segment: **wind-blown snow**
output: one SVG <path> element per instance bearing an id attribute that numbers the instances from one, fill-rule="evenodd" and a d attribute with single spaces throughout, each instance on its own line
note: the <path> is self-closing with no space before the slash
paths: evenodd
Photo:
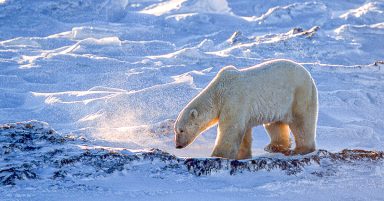
<path id="1" fill-rule="evenodd" d="M 181 150 L 175 150 L 173 140 L 173 123 L 178 113 L 189 100 L 205 87 L 223 66 L 232 65 L 242 68 L 275 58 L 288 58 L 303 64 L 312 74 L 319 90 L 320 111 L 317 136 L 318 148 L 334 152 L 346 149 L 384 150 L 384 84 L 384 4 L 380 1 L 300 1 L 200 0 L 97 0 L 66 0 L 58 1 L 0 0 L 0 124 L 34 119 L 47 122 L 60 134 L 86 138 L 85 146 L 100 146 L 115 149 L 125 148 L 130 150 L 157 148 L 180 157 L 208 157 L 215 141 L 215 128 L 203 134 L 190 146 Z M 215 200 L 252 199 L 275 200 L 283 197 L 288 200 L 308 198 L 307 191 L 317 192 L 315 198 L 319 200 L 336 199 L 381 200 L 383 187 L 383 167 L 370 165 L 368 170 L 359 164 L 358 168 L 343 167 L 346 172 L 314 179 L 308 174 L 303 174 L 299 177 L 281 176 L 281 172 L 248 173 L 231 177 L 220 175 L 197 178 L 157 173 L 159 177 L 127 172 L 101 178 L 71 180 L 75 185 L 63 185 L 59 182 L 46 186 L 42 183 L 17 181 L 15 187 L 1 187 L 0 197 L 11 200 L 18 196 L 26 200 L 56 199 L 63 191 L 70 192 L 62 199 L 79 199 L 109 195 L 111 199 L 124 199 L 128 196 L 136 200 L 180 199 L 183 195 L 198 199 L 208 198 Z M 263 148 L 270 140 L 261 127 L 254 129 L 253 156 L 278 156 L 264 153 Z M 366 185 L 359 193 L 354 189 Z M 37 188 L 44 194 L 32 193 Z"/>

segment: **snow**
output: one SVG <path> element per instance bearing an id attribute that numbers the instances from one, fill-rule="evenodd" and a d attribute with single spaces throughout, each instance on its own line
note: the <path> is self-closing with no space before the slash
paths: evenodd
<path id="1" fill-rule="evenodd" d="M 174 0 L 170 1 L 167 1 L 157 4 L 152 5 L 142 10 L 140 13 L 148 14 L 157 16 L 166 15 L 169 13 L 176 14 L 180 14 L 178 13 L 185 14 L 198 12 L 201 13 L 213 13 L 226 14 L 230 14 L 230 9 L 226 0 L 213 0 L 209 1 L 199 0 L 194 1 L 182 0 Z"/>
<path id="2" fill-rule="evenodd" d="M 88 197 L 102 192 L 111 193 L 108 197 L 122 195 L 138 199 L 159 198 L 156 196 L 164 196 L 168 199 L 176 199 L 175 195 L 183 192 L 182 188 L 188 188 L 193 199 L 200 194 L 222 193 L 232 198 L 244 193 L 249 198 L 255 191 L 255 185 L 263 189 L 270 189 L 275 190 L 276 188 L 264 183 L 262 178 L 272 178 L 272 182 L 276 181 L 275 176 L 280 181 L 292 182 L 292 179 L 302 178 L 323 181 L 333 177 L 344 176 L 349 176 L 349 172 L 354 173 L 360 173 L 362 166 L 365 174 L 382 176 L 381 166 L 384 158 L 384 152 L 378 152 L 358 150 L 344 150 L 339 153 L 332 153 L 325 150 L 320 150 L 305 156 L 294 156 L 272 155 L 241 161 L 216 158 L 180 158 L 157 149 L 145 150 L 133 150 L 94 145 L 88 139 L 71 135 L 61 136 L 46 123 L 35 121 L 5 124 L 0 127 L 1 156 L 0 171 L 0 184 L 5 187 L 0 189 L 8 198 L 20 198 L 39 199 L 53 196 L 58 200 L 57 193 L 61 194 L 61 190 L 77 190 L 70 195 L 65 194 L 64 199 L 70 199 L 73 193 L 82 201 L 85 192 Z M 211 190 L 207 188 L 201 189 L 194 185 L 197 183 L 216 186 Z M 260 179 L 255 183 L 243 177 L 245 176 L 256 176 Z M 162 181 L 177 185 L 169 187 L 168 183 L 164 189 Z M 128 180 L 132 179 L 133 184 L 126 188 Z M 16 191 L 18 194 L 9 194 L 7 190 Z M 347 175 L 342 174 L 346 169 Z M 166 129 L 165 125 L 159 126 Z M 152 185 L 149 190 L 147 185 Z M 266 198 L 272 196 L 266 194 Z M 102 195 L 101 200 L 106 199 Z M 380 176 L 378 183 L 382 180 Z M 101 198 L 92 198 L 98 200 Z M 221 186 L 224 181 L 225 185 Z M 190 188 L 191 184 L 194 188 Z"/>
<path id="3" fill-rule="evenodd" d="M 92 150 L 118 150 L 120 154 L 148 153 L 152 147 L 176 155 L 179 161 L 187 157 L 207 158 L 215 142 L 215 128 L 203 134 L 190 146 L 181 150 L 174 149 L 173 122 L 181 108 L 208 83 L 223 66 L 232 65 L 242 68 L 275 58 L 288 58 L 303 64 L 312 74 L 319 90 L 320 109 L 317 136 L 318 148 L 333 152 L 349 149 L 384 150 L 384 85 L 384 39 L 384 3 L 377 0 L 356 0 L 344 2 L 328 1 L 302 1 L 284 0 L 280 1 L 220 0 L 129 0 L 66 0 L 56 1 L 0 0 L 0 124 L 38 119 L 33 125 L 40 126 L 39 121 L 48 122 L 44 129 L 55 129 L 59 137 L 71 136 L 76 140 L 60 145 L 38 141 L 48 147 L 36 151 L 31 157 L 29 152 L 16 152 L 15 162 L 2 161 L 0 165 L 16 165 L 21 161 L 32 161 L 59 146 L 71 156 L 80 155 L 85 146 Z M 384 175 L 382 162 L 331 165 L 329 175 L 321 177 L 310 174 L 319 167 L 314 164 L 306 166 L 303 171 L 295 176 L 289 175 L 280 170 L 242 173 L 230 176 L 226 170 L 200 177 L 186 173 L 186 169 L 162 170 L 163 165 L 144 160 L 136 165 L 112 173 L 97 175 L 93 167 L 82 163 L 64 168 L 70 174 L 93 175 L 56 180 L 48 178 L 54 167 L 45 162 L 37 174 L 42 178 L 17 180 L 14 185 L 0 185 L 0 200 L 83 200 L 87 199 L 102 200 L 106 198 L 113 200 L 190 200 L 232 200 L 236 199 L 253 200 L 307 200 L 351 199 L 356 200 L 383 200 Z M 256 160 L 261 157 L 280 158 L 279 154 L 267 154 L 262 148 L 270 141 L 262 128 L 258 127 L 254 129 L 253 155 Z"/>

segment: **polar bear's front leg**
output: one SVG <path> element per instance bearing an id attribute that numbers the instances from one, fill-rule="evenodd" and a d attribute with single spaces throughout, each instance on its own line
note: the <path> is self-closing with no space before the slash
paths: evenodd
<path id="1" fill-rule="evenodd" d="M 252 157 L 252 153 L 251 149 L 252 145 L 252 128 L 248 128 L 244 136 L 236 159 L 240 159 L 239 160 L 243 159 L 247 159 Z"/>
<path id="2" fill-rule="evenodd" d="M 238 153 L 245 133 L 244 128 L 237 125 L 230 125 L 228 126 L 224 125 L 224 126 L 219 123 L 218 130 L 218 135 L 217 137 L 215 146 L 211 155 L 213 157 L 219 157 L 231 159 L 237 159 Z"/>

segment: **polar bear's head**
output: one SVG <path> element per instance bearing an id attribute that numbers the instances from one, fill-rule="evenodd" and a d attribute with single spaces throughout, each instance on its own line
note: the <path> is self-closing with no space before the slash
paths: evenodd
<path id="1" fill-rule="evenodd" d="M 176 148 L 180 149 L 185 147 L 190 144 L 195 140 L 198 135 L 218 122 L 219 107 L 218 102 L 216 90 L 217 80 L 217 75 L 210 84 L 194 98 L 187 105 L 180 113 L 175 123 L 174 129 L 175 133 L 175 140 Z"/>
<path id="2" fill-rule="evenodd" d="M 197 107 L 187 107 L 182 110 L 177 119 L 175 123 L 174 129 L 175 133 L 175 140 L 176 148 L 180 149 L 185 147 L 192 143 L 200 133 L 207 129 L 216 123 L 218 119 L 212 116 L 212 111 Z"/>
<path id="3" fill-rule="evenodd" d="M 175 128 L 174 126 L 175 134 L 175 140 L 176 148 L 180 149 L 185 147 L 194 141 L 196 138 L 201 132 L 200 125 L 201 125 L 203 121 L 202 117 L 204 117 L 194 108 L 185 108 L 179 115 L 175 123 Z"/>

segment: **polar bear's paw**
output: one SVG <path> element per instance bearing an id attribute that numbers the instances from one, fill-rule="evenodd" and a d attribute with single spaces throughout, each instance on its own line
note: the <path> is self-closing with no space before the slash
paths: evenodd
<path id="1" fill-rule="evenodd" d="M 289 149 L 285 151 L 281 152 L 282 153 L 287 156 L 303 155 L 305 155 L 313 152 L 317 149 L 313 147 L 314 148 L 297 148 L 297 147 L 293 150 L 289 150 Z"/>
<path id="2" fill-rule="evenodd" d="M 304 155 L 315 151 L 316 150 L 315 146 L 310 146 L 312 147 L 297 147 L 293 150 L 291 155 Z"/>
<path id="3" fill-rule="evenodd" d="M 289 145 L 275 144 L 271 144 L 267 145 L 264 149 L 266 151 L 270 153 L 286 153 L 290 151 L 290 143 Z"/>

